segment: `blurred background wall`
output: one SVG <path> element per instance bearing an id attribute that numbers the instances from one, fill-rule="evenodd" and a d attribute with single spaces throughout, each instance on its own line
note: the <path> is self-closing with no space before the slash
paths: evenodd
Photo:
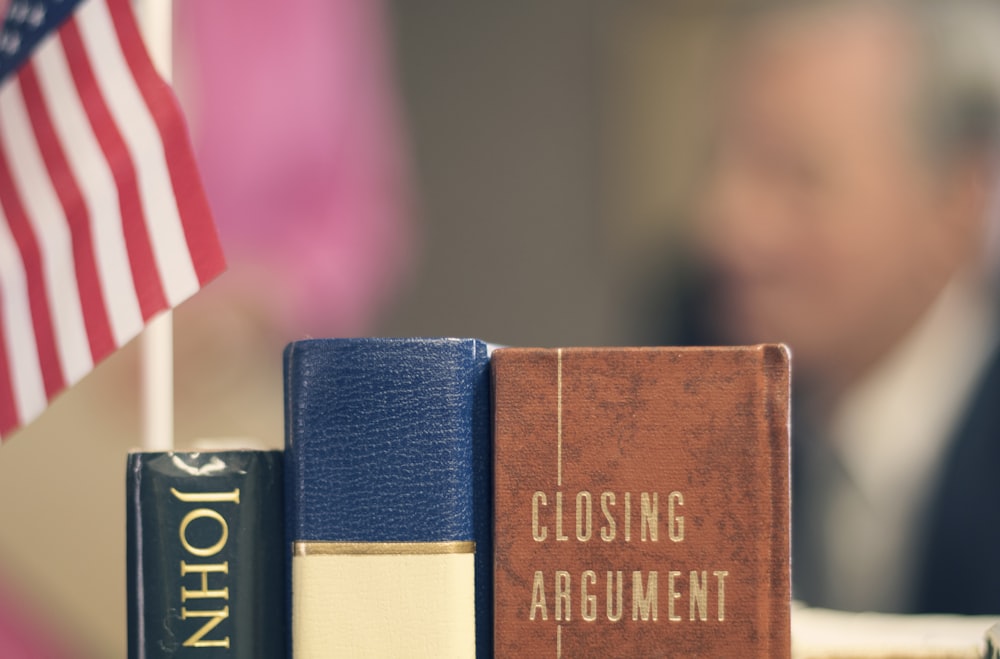
<path id="1" fill-rule="evenodd" d="M 517 345 L 627 344 L 646 340 L 657 272 L 684 230 L 685 202 L 694 180 L 705 96 L 709 89 L 719 21 L 707 2 L 571 0 L 470 3 L 459 0 L 391 1 L 385 7 L 389 64 L 411 194 L 406 214 L 409 249 L 389 293 L 357 325 L 310 327 L 309 334 L 466 335 Z M 137 349 L 131 344 L 59 399 L 43 417 L 0 448 L 0 593 L 62 640 L 69 656 L 117 657 L 125 654 L 124 453 L 138 444 Z M 231 262 L 231 272 L 176 312 L 177 447 L 188 448 L 199 437 L 248 437 L 275 448 L 283 443 L 280 361 L 281 345 L 306 334 L 281 321 L 247 289 L 236 290 L 244 267 L 244 262 Z"/>

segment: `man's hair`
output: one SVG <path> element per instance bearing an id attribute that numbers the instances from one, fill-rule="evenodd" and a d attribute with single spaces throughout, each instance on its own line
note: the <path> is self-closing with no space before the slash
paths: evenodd
<path id="1" fill-rule="evenodd" d="M 750 3 L 736 18 L 744 31 L 774 20 L 801 17 L 841 9 L 884 12 L 899 19 L 901 27 L 912 37 L 915 50 L 915 88 L 909 120 L 914 123 L 919 141 L 938 162 L 947 163 L 954 159 L 970 156 L 995 158 L 1000 152 L 1000 0 L 774 0 L 763 3 Z"/>
<path id="2" fill-rule="evenodd" d="M 903 15 L 911 19 L 917 40 L 918 71 L 916 104 L 919 126 L 934 156 L 948 160 L 957 156 L 975 155 L 996 158 L 1000 151 L 1000 3 L 983 0 L 895 0 Z"/>
<path id="3" fill-rule="evenodd" d="M 896 0 L 904 16 L 911 19 L 917 39 L 917 84 L 915 104 L 918 131 L 930 153 L 932 162 L 944 167 L 975 158 L 986 167 L 991 185 L 991 204 L 986 210 L 983 255 L 994 280 L 1000 286 L 1000 0 Z"/>

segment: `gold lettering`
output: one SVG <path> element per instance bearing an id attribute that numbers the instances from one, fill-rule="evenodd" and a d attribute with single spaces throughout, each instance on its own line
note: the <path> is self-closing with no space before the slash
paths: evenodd
<path id="1" fill-rule="evenodd" d="M 669 537 L 672 542 L 680 542 L 684 540 L 684 517 L 676 515 L 675 508 L 684 505 L 683 496 L 679 491 L 673 491 L 668 496 Z"/>
<path id="2" fill-rule="evenodd" d="M 535 570 L 532 590 L 531 607 L 529 618 L 532 621 L 536 619 L 536 611 L 540 611 L 542 620 L 548 620 L 543 572 Z"/>
<path id="3" fill-rule="evenodd" d="M 596 620 L 597 616 L 597 596 L 588 594 L 588 582 L 595 586 L 597 581 L 596 572 L 589 570 L 583 572 L 581 580 L 581 615 L 584 621 L 592 622 Z"/>
<path id="4" fill-rule="evenodd" d="M 675 579 L 682 574 L 678 571 L 668 571 L 668 619 L 673 622 L 682 620 L 680 616 L 675 614 L 675 601 L 680 598 L 681 594 L 675 590 Z"/>
<path id="5" fill-rule="evenodd" d="M 645 596 L 643 592 L 642 575 L 641 571 L 634 571 L 632 582 L 633 601 L 632 614 L 632 620 L 638 620 L 640 616 L 643 621 L 647 621 L 651 618 L 654 622 L 658 620 L 658 595 L 657 591 L 658 571 L 649 571 Z"/>
<path id="6" fill-rule="evenodd" d="M 555 620 L 571 621 L 571 596 L 570 589 L 571 581 L 569 572 L 560 570 L 555 571 Z"/>
<path id="7" fill-rule="evenodd" d="M 654 542 L 658 541 L 658 493 L 654 492 L 650 501 L 649 493 L 641 492 L 641 541 L 647 541 L 647 532 L 648 530 L 650 540 Z"/>
<path id="8" fill-rule="evenodd" d="M 181 492 L 174 488 L 169 490 L 178 500 L 189 503 L 230 502 L 240 504 L 239 499 L 240 491 L 238 487 L 231 492 L 220 492 L 216 493 L 208 492 L 203 492 L 187 493 Z"/>
<path id="9" fill-rule="evenodd" d="M 601 494 L 601 509 L 607 522 L 607 526 L 602 526 L 600 531 L 601 539 L 605 542 L 609 542 L 613 541 L 615 537 L 616 524 L 608 506 L 614 506 L 616 499 L 614 493 L 606 491 Z"/>
<path id="10" fill-rule="evenodd" d="M 590 492 L 586 491 L 579 491 L 576 496 L 576 536 L 578 541 L 582 542 L 586 542 L 591 539 L 592 531 L 592 501 Z M 585 513 L 582 511 L 585 507 Z"/>
<path id="11" fill-rule="evenodd" d="M 625 541 L 630 542 L 631 518 L 631 500 L 630 493 L 626 492 L 624 496 L 624 513 Z"/>
<path id="12" fill-rule="evenodd" d="M 556 541 L 567 541 L 568 537 L 563 532 L 563 493 L 560 491 L 556 493 Z"/>
<path id="13" fill-rule="evenodd" d="M 201 573 L 201 590 L 190 590 L 182 585 L 181 592 L 182 602 L 186 602 L 188 599 L 207 598 L 217 598 L 228 599 L 228 587 L 225 587 L 220 590 L 210 590 L 208 587 L 208 573 L 212 572 L 217 573 L 228 574 L 228 562 L 213 564 L 189 564 L 182 560 L 180 572 L 182 577 L 192 573 Z"/>
<path id="14" fill-rule="evenodd" d="M 544 492 L 536 491 L 532 497 L 532 536 L 534 541 L 539 542 L 545 541 L 547 536 L 547 527 L 539 525 L 539 506 L 547 506 L 547 498 Z"/>
<path id="15" fill-rule="evenodd" d="M 623 599 L 622 595 L 623 591 L 623 574 L 621 570 L 616 572 L 607 571 L 607 589 L 606 609 L 608 621 L 617 622 L 621 620 L 623 609 Z M 613 585 L 615 575 L 617 578 L 617 587 L 616 596 L 613 596 Z M 617 611 L 614 610 L 615 601 L 617 604 Z"/>
<path id="16" fill-rule="evenodd" d="M 228 526 L 224 518 L 217 512 L 213 510 L 205 508 L 200 508 L 189 512 L 182 520 L 179 531 L 181 542 L 185 549 L 190 553 L 196 556 L 205 557 L 211 556 L 219 552 L 225 545 L 228 538 Z M 186 536 L 186 531 L 189 524 L 196 519 L 203 517 L 217 521 L 221 529 L 220 538 L 215 544 L 207 547 L 195 547 L 190 544 Z"/>
<path id="17" fill-rule="evenodd" d="M 707 601 L 708 594 L 707 571 L 702 571 L 700 577 L 698 571 L 691 571 L 689 576 L 690 580 L 689 586 L 690 590 L 689 597 L 689 620 L 692 621 L 696 620 L 696 608 L 698 618 L 702 621 L 707 621 L 707 610 L 708 606 Z"/>
<path id="18" fill-rule="evenodd" d="M 714 571 L 713 573 L 717 580 L 718 613 L 718 621 L 725 621 L 725 578 L 729 575 L 728 571 Z"/>
<path id="19" fill-rule="evenodd" d="M 182 607 L 181 612 L 181 619 L 186 620 L 190 618 L 209 618 L 200 629 L 183 642 L 184 647 L 217 647 L 230 648 L 228 634 L 224 639 L 210 640 L 203 640 L 205 636 L 229 616 L 229 608 L 226 606 L 216 611 L 190 611 Z"/>

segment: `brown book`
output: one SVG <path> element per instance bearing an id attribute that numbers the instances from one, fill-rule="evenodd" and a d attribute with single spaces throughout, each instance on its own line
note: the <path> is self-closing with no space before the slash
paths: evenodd
<path id="1" fill-rule="evenodd" d="M 790 649 L 788 354 L 782 346 L 767 345 L 747 348 L 633 348 L 499 349 L 493 353 L 495 404 L 495 646 L 497 657 L 789 657 Z"/>

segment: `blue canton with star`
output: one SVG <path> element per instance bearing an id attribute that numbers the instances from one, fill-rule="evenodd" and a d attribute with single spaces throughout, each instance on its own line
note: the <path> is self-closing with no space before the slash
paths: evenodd
<path id="1" fill-rule="evenodd" d="M 13 0 L 7 13 L 0 36 L 0 85 L 12 73 L 16 71 L 31 54 L 34 49 L 45 36 L 59 27 L 83 0 Z"/>

